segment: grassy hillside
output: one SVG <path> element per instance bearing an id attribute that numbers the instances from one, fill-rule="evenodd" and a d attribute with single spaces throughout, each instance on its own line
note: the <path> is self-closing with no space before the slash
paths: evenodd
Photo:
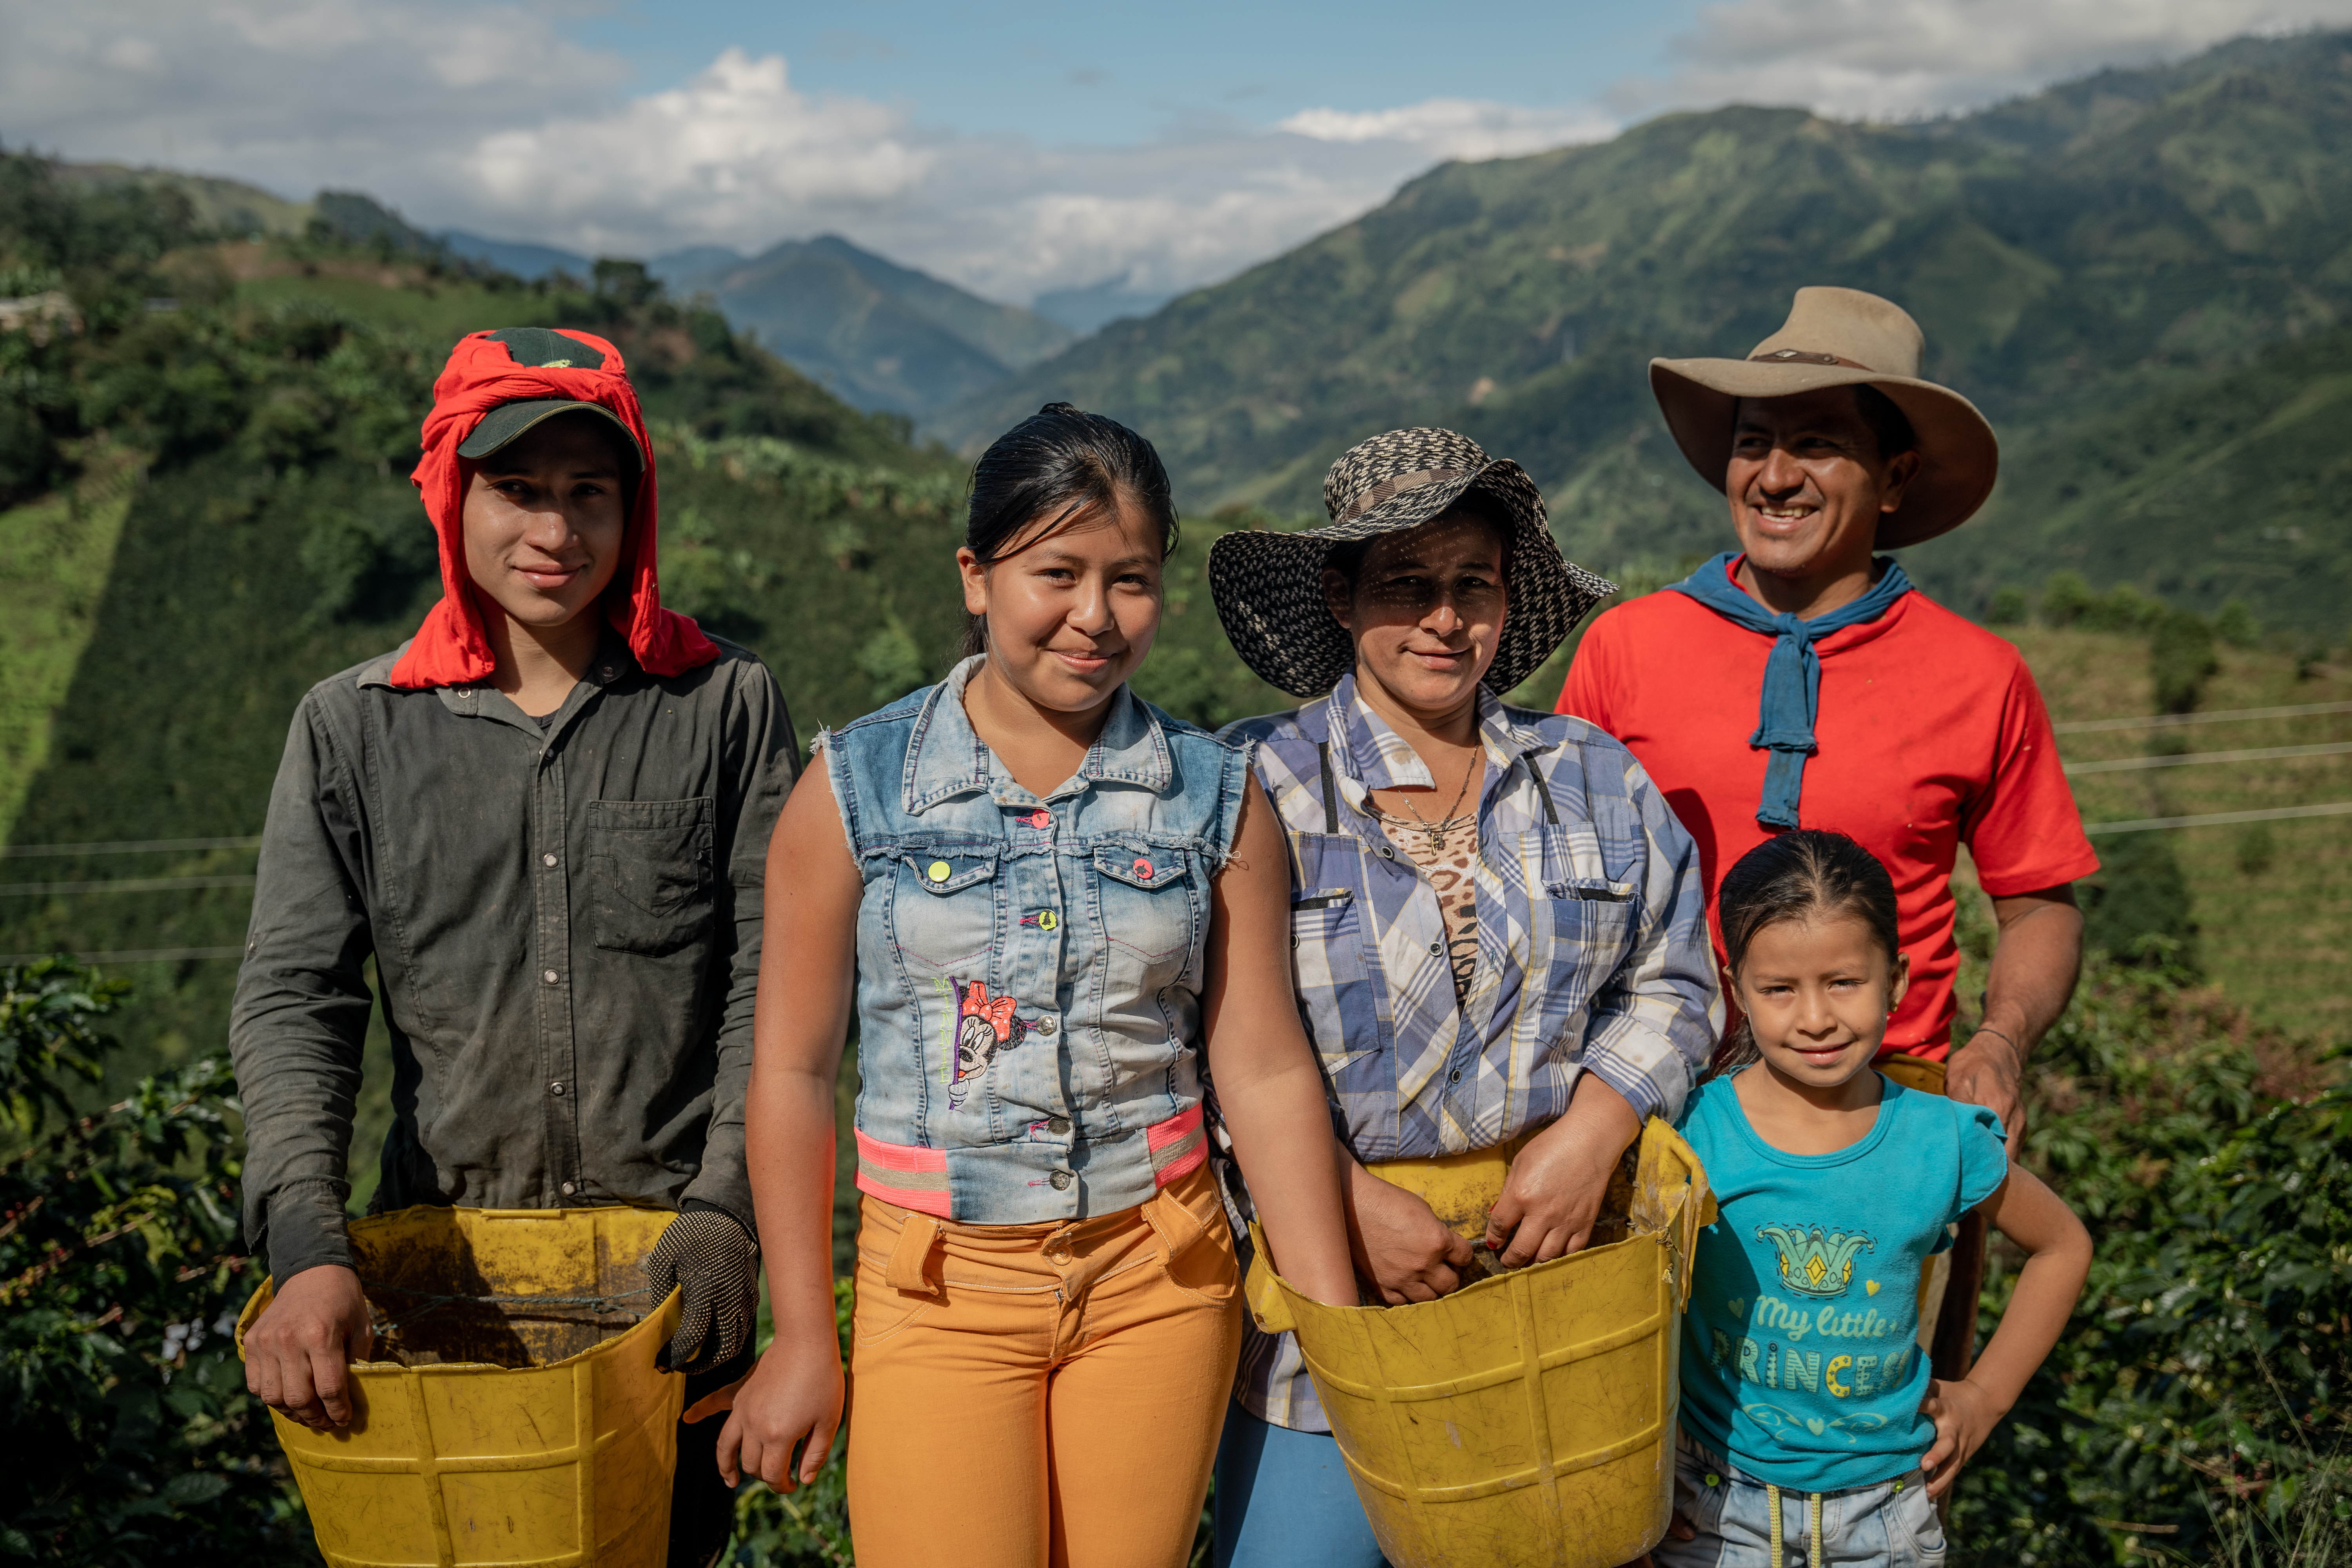
<path id="1" fill-rule="evenodd" d="M 2235 1001 L 2264 1022 L 2352 1045 L 2352 994 L 2346 986 L 2347 941 L 2352 941 L 2352 820 L 2340 815 L 2093 837 L 2106 868 L 2098 884 L 2128 877 L 2148 896 L 2180 900 L 2178 926 L 2203 969 Z M 2303 713 L 2135 730 L 2071 731 L 2066 726 L 2155 712 L 2145 638 L 2116 632 L 2021 626 L 2003 629 L 2027 656 L 2061 728 L 2060 750 L 2070 766 L 2154 762 L 2163 764 L 2075 773 L 2074 792 L 2087 823 L 2134 821 L 2352 802 L 2352 711 Z M 2307 659 L 2276 647 L 2216 648 L 2217 671 L 2202 688 L 2198 718 L 2251 710 L 2352 705 L 2352 658 Z"/>
<path id="2" fill-rule="evenodd" d="M 1053 395 L 1128 418 L 1161 445 L 1187 497 L 1311 510 L 1324 467 L 1350 442 L 1396 424 L 1447 423 L 1527 465 L 1556 502 L 1563 542 L 1602 570 L 1716 548 L 1721 508 L 1664 438 L 1643 375 L 1652 354 L 1742 354 L 1780 323 L 1797 286 L 1832 282 L 1889 294 L 1915 311 L 1929 336 L 1927 372 L 1976 397 L 2003 431 L 2013 468 L 2031 479 L 1976 538 L 2053 538 L 2039 560 L 2013 566 L 2004 551 L 1916 552 L 1920 576 L 1980 606 L 1984 582 L 2032 583 L 2061 558 L 2115 580 L 2168 584 L 2210 609 L 2234 590 L 2273 621 L 2326 622 L 2326 600 L 2294 587 L 2295 555 L 2259 537 L 2273 520 L 2239 508 L 2206 526 L 2252 565 L 2236 578 L 2200 572 L 2193 532 L 2147 529 L 2102 469 L 2082 472 L 2067 440 L 2108 441 L 2153 399 L 2219 404 L 2263 352 L 2352 318 L 2352 35 L 2239 41 L 2180 67 L 2106 75 L 1981 114 L 1929 125 L 1841 124 L 1791 110 L 1743 108 L 1662 117 L 1600 145 L 1434 170 L 1376 211 L 1229 282 L 1122 323 L 935 419 L 947 439 L 966 445 Z M 2325 419 L 2274 432 L 2305 474 L 2333 459 Z M 2264 374 L 2296 384 L 2328 373 L 2326 356 L 2285 357 Z M 2067 518 L 2049 519 L 2047 495 L 2071 483 Z M 2295 386 L 2263 392 L 2273 409 L 2296 406 Z"/>

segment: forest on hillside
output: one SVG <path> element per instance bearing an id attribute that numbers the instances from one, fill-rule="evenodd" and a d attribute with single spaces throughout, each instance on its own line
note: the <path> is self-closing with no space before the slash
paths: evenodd
<path id="1" fill-rule="evenodd" d="M 760 651 L 778 672 L 804 737 L 937 677 L 960 626 L 948 585 L 963 470 L 895 420 L 861 416 L 626 262 L 539 287 L 458 263 L 349 204 L 300 237 L 258 239 L 211 230 L 166 187 L 67 188 L 37 160 L 0 156 L 0 298 L 45 300 L 40 329 L 0 332 L 0 1360 L 11 1467 L 0 1479 L 0 1553 L 75 1564 L 313 1561 L 299 1505 L 226 1338 L 255 1276 L 236 1231 L 236 1105 L 221 1036 L 252 879 L 252 849 L 289 714 L 307 686 L 404 637 L 436 590 L 431 540 L 405 479 L 430 380 L 450 340 L 479 326 L 586 325 L 620 344 L 645 395 L 663 474 L 665 588 L 675 604 Z M 2093 897 L 2096 952 L 2076 1005 L 2037 1059 L 2031 1158 L 2095 1223 L 2101 1261 L 2064 1345 L 1964 1482 L 1955 1529 L 1970 1563 L 2330 1563 L 2352 1550 L 2352 1458 L 2343 1387 L 2352 1369 L 2352 1117 L 2331 1041 L 2352 1030 L 2261 1016 L 2231 979 L 2282 905 L 2310 911 L 2323 952 L 2352 930 L 2344 848 L 2284 823 L 2265 858 L 2235 837 L 2210 866 L 2162 833 L 2132 834 Z M 2062 720 L 2326 706 L 2352 693 L 2352 669 L 2333 640 L 2239 607 L 2229 615 L 2042 573 L 1986 608 L 2047 668 L 2067 670 Z M 1144 694 L 1205 724 L 1282 706 L 1225 648 L 1201 567 L 1218 531 L 1292 521 L 1238 507 L 1188 515 Z M 742 1564 L 845 1562 L 839 1468 L 800 1500 L 747 1489 L 736 1552 Z M 1990 926 L 1970 899 L 1965 995 L 1980 988 Z M 2113 775 L 2101 809 L 2151 816 L 2136 773 Z M 2179 735 L 2127 731 L 2100 760 L 2147 760 Z M 2323 795 L 2341 774 L 2262 770 Z M 94 967 L 36 957 L 52 951 L 124 955 Z M 1558 667 L 1519 694 L 1547 707 Z M 370 1055 L 381 1128 L 382 1037 Z"/>
<path id="2" fill-rule="evenodd" d="M 1435 168 L 1360 218 L 1139 321 L 1126 321 L 930 418 L 941 436 L 964 448 L 1049 395 L 1099 408 L 1153 434 L 1187 496 L 1310 512 L 1326 464 L 1355 441 L 1402 424 L 1445 425 L 1523 464 L 1545 490 L 1568 553 L 1604 574 L 1661 568 L 1719 547 L 1720 505 L 1668 440 L 1645 382 L 1653 356 L 1744 355 L 1779 327 L 1799 286 L 1830 283 L 1876 291 L 1906 306 L 1927 336 L 1923 373 L 1979 402 L 2002 437 L 2009 479 L 1970 528 L 1906 553 L 1913 579 L 1974 615 L 2003 586 L 2031 589 L 2062 568 L 2210 613 L 2238 597 L 2267 623 L 2340 639 L 2352 591 L 2352 554 L 2332 505 L 2347 479 L 2352 256 L 2352 32 L 2240 39 L 2179 63 L 2102 73 L 1974 113 L 1924 122 L 1851 122 L 1754 105 L 1665 115 L 1591 145 Z"/>

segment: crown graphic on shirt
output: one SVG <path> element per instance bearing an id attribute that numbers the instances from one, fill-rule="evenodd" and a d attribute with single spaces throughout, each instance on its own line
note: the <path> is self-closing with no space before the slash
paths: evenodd
<path id="1" fill-rule="evenodd" d="M 1818 1225 L 1801 1228 L 1777 1225 L 1759 1226 L 1755 1234 L 1759 1241 L 1768 1241 L 1777 1249 L 1780 1278 L 1791 1290 L 1811 1297 L 1830 1298 L 1842 1295 L 1852 1283 L 1856 1255 L 1874 1248 L 1874 1241 L 1864 1232 L 1825 1231 Z"/>

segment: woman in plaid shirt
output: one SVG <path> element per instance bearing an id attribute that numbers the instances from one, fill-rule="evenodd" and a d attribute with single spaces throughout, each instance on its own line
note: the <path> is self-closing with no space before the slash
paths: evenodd
<path id="1" fill-rule="evenodd" d="M 1370 1173 L 1365 1164 L 1518 1146 L 1485 1241 L 1506 1268 L 1549 1260 L 1587 1244 L 1612 1171 L 1649 1115 L 1673 1120 L 1716 1040 L 1721 1016 L 1696 847 L 1626 748 L 1583 721 L 1505 706 L 1496 696 L 1528 678 L 1611 585 L 1564 561 L 1549 532 L 1540 495 L 1521 469 L 1450 431 L 1412 428 L 1367 440 L 1335 463 L 1324 485 L 1330 526 L 1297 533 L 1229 532 L 1213 547 L 1210 574 L 1222 619 L 1240 655 L 1269 683 L 1315 701 L 1228 730 L 1257 743 L 1255 773 L 1288 831 L 1297 996 L 1346 1142 L 1350 1240 L 1358 1272 L 1390 1304 L 1433 1300 L 1464 1283 L 1473 1245 L 1446 1227 L 1421 1198 Z M 1292 1339 L 1250 1330 L 1218 1461 L 1217 1563 L 1373 1568 L 1381 1559 Z"/>

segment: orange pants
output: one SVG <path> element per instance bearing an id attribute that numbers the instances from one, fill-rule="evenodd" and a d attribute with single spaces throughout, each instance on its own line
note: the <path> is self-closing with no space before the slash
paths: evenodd
<path id="1" fill-rule="evenodd" d="M 855 1551 L 861 1568 L 1181 1568 L 1194 1536 L 1236 1363 L 1243 1316 L 1235 1258 L 1213 1179 L 1202 1167 L 1137 1208 L 1062 1224 L 961 1226 L 862 1196 L 852 1359 L 847 1480 Z"/>

